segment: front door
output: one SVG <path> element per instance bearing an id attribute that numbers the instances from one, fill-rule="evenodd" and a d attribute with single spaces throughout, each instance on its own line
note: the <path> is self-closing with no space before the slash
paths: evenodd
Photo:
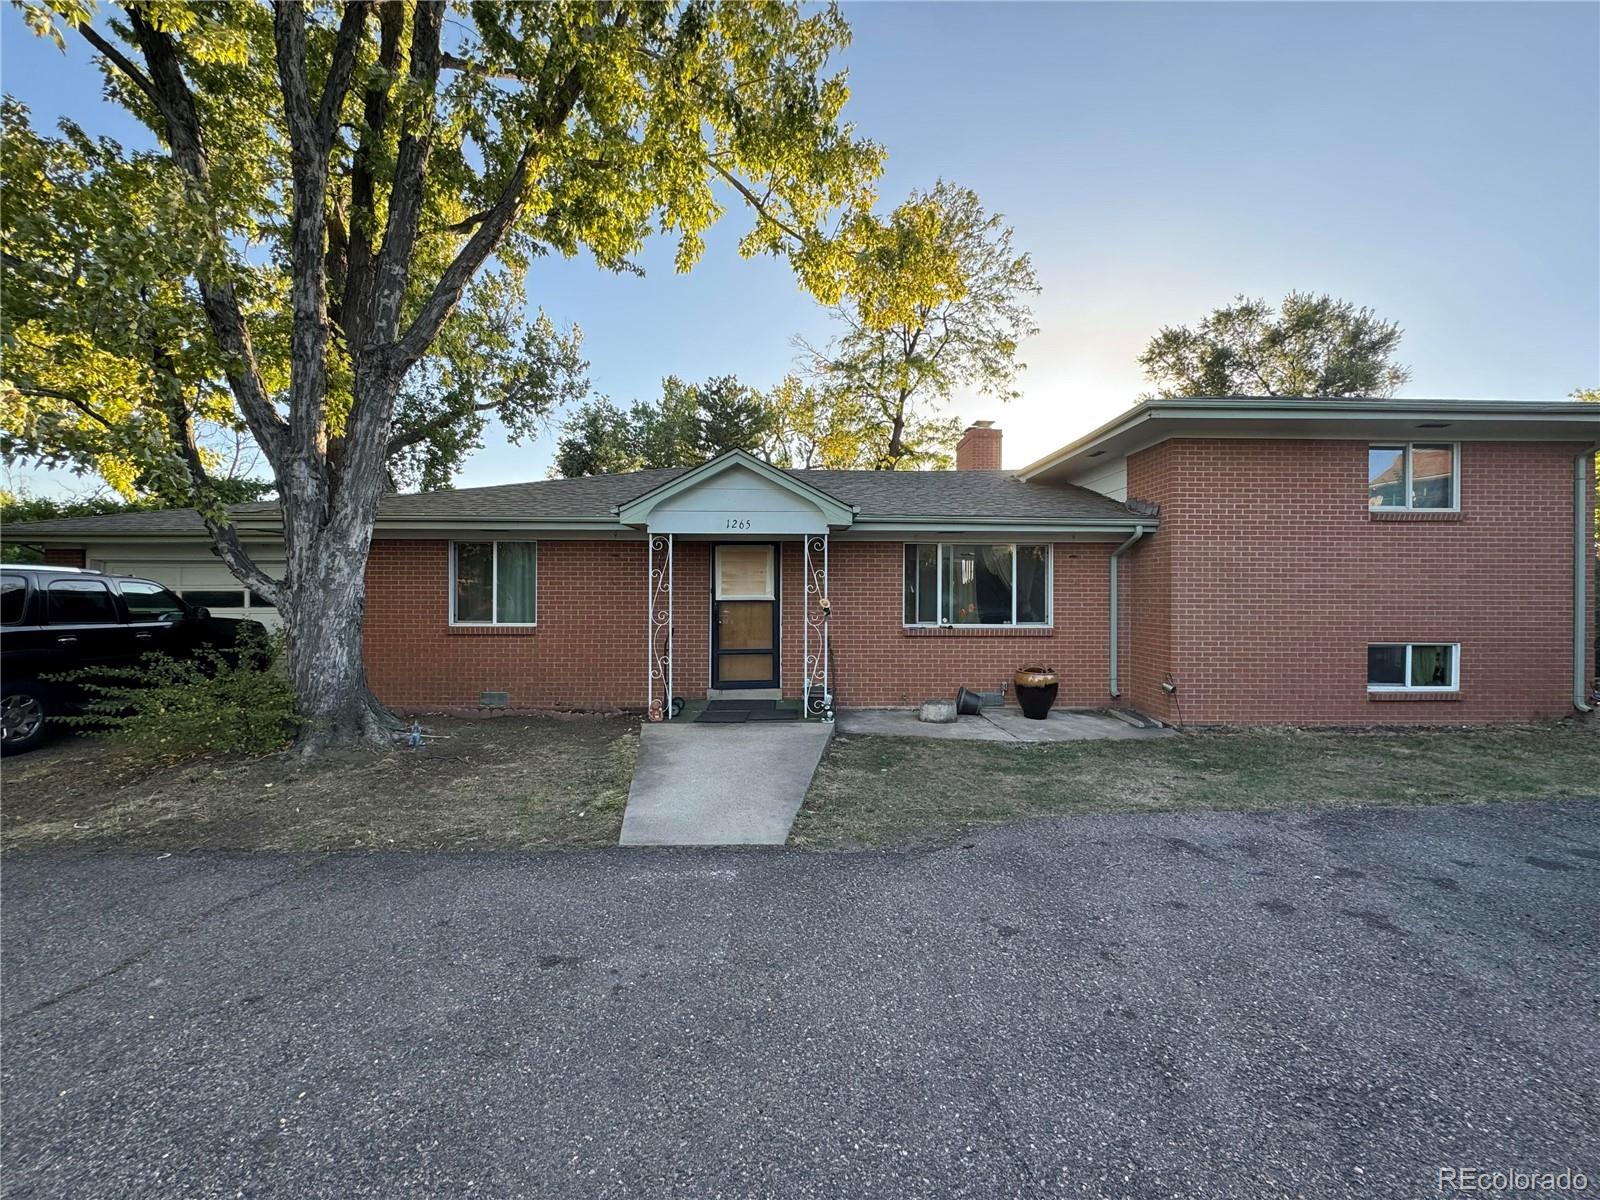
<path id="1" fill-rule="evenodd" d="M 714 547 L 713 562 L 712 664 L 711 677 L 713 688 L 770 688 L 778 686 L 777 547 L 767 544 L 725 544 Z"/>

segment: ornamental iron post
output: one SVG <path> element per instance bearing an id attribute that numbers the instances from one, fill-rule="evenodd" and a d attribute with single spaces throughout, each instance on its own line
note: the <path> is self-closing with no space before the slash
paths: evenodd
<path id="1" fill-rule="evenodd" d="M 652 721 L 671 720 L 673 689 L 673 570 L 674 554 L 673 535 L 650 535 L 648 546 L 647 641 L 647 718 Z"/>
<path id="2" fill-rule="evenodd" d="M 806 537 L 804 544 L 804 564 L 805 594 L 803 638 L 804 677 L 803 686 L 803 717 L 819 717 L 826 722 L 833 722 L 833 697 L 830 684 L 829 621 L 831 605 L 828 589 L 828 535 Z"/>

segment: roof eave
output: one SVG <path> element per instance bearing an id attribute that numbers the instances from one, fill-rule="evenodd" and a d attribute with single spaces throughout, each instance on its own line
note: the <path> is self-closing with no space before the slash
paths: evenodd
<path id="1" fill-rule="evenodd" d="M 1252 398 L 1154 400 L 1143 402 L 1073 442 L 1021 469 L 1016 476 L 1025 483 L 1091 454 L 1099 445 L 1135 432 L 1141 426 L 1157 420 L 1186 421 L 1219 420 L 1262 421 L 1315 421 L 1381 419 L 1388 421 L 1425 421 L 1447 419 L 1451 422 L 1525 422 L 1530 432 L 1549 424 L 1577 419 L 1600 426 L 1600 408 L 1583 402 L 1388 400 L 1263 400 Z"/>

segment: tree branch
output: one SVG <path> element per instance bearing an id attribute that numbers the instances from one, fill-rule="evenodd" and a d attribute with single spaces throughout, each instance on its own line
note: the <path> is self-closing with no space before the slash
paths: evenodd
<path id="1" fill-rule="evenodd" d="M 388 219 L 378 260 L 370 307 L 370 330 L 376 342 L 390 343 L 396 336 L 412 257 L 418 235 L 425 193 L 424 174 L 431 147 L 435 113 L 435 96 L 440 65 L 440 44 L 443 4 L 421 3 L 414 8 L 409 72 L 414 110 L 401 136 L 390 197 Z"/>
<path id="2" fill-rule="evenodd" d="M 95 410 L 84 400 L 69 393 L 55 389 L 35 386 L 15 386 L 18 394 L 43 398 L 57 399 L 67 403 L 105 428 L 110 429 L 116 428 L 114 423 Z"/>
<path id="3" fill-rule="evenodd" d="M 223 355 L 225 374 L 254 437 L 276 472 L 284 462 L 286 425 L 273 406 L 264 386 L 246 320 L 233 285 L 224 279 L 211 279 L 197 268 L 196 276 L 206 314 Z M 190 177 L 196 189 L 203 193 L 210 177 L 194 99 L 185 79 L 172 37 L 150 25 L 138 7 L 128 9 L 132 29 L 150 70 L 151 95 L 166 123 L 167 141 L 174 161 Z M 211 231 L 216 241 L 224 241 L 219 230 Z"/>
<path id="4" fill-rule="evenodd" d="M 392 366 L 399 373 L 405 373 L 427 350 L 445 321 L 456 306 L 466 285 L 503 240 L 520 209 L 527 175 L 534 149 L 531 143 L 523 151 L 496 203 L 440 277 L 405 334 L 395 342 Z"/>
<path id="5" fill-rule="evenodd" d="M 317 116 L 317 130 L 321 153 L 325 156 L 330 152 L 339 124 L 339 117 L 352 79 L 358 51 L 364 33 L 369 4 L 367 0 L 346 0 Z"/>
<path id="6" fill-rule="evenodd" d="M 245 549 L 236 528 L 215 518 L 212 502 L 215 498 L 215 486 L 205 466 L 196 437 L 193 414 L 184 403 L 170 368 L 163 364 L 163 352 L 153 344 L 150 349 L 157 376 L 156 393 L 165 412 L 173 440 L 178 445 L 189 477 L 196 510 L 204 523 L 216 552 L 236 577 L 277 604 L 282 590 L 281 582 L 266 574 Z M 167 386 L 163 386 L 162 376 L 167 376 Z"/>
<path id="7" fill-rule="evenodd" d="M 290 436 L 297 455 L 314 462 L 325 449 L 327 302 L 325 275 L 328 161 L 321 124 L 313 114 L 306 68 L 306 8 L 297 0 L 276 0 L 273 10 L 275 57 L 289 135 L 293 190 L 290 226 L 290 298 L 292 307 Z M 341 44 L 347 39 L 349 9 L 339 32 Z"/>
<path id="8" fill-rule="evenodd" d="M 119 68 L 138 89 L 161 108 L 161 101 L 154 84 L 144 72 L 116 46 L 97 32 L 88 22 L 84 21 L 76 26 L 77 30 L 84 39 L 102 55 Z"/>
<path id="9" fill-rule="evenodd" d="M 500 406 L 502 400 L 494 400 L 470 405 L 464 408 L 447 411 L 408 430 L 394 434 L 389 440 L 385 454 L 386 458 L 408 447 L 425 441 L 454 422 L 472 413 L 492 411 Z"/>
<path id="10" fill-rule="evenodd" d="M 708 166 L 738 192 L 762 218 L 770 222 L 781 230 L 802 243 L 808 240 L 806 235 L 772 214 L 768 209 L 765 198 L 756 195 L 744 182 L 713 159 L 707 158 Z"/>
<path id="11" fill-rule="evenodd" d="M 351 348 L 364 344 L 374 264 L 372 239 L 376 224 L 376 159 L 381 150 L 381 137 L 389 116 L 391 85 L 399 67 L 405 12 L 401 3 L 385 3 L 378 8 L 380 39 L 377 80 L 368 87 L 363 97 L 363 120 L 352 163 L 345 284 L 337 303 L 338 319 Z"/>

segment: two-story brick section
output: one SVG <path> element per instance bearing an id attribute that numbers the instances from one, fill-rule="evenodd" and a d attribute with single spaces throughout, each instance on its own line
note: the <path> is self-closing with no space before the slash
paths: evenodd
<path id="1" fill-rule="evenodd" d="M 377 523 L 367 576 L 365 635 L 370 682 L 382 701 L 407 710 L 636 708 L 670 715 L 673 699 L 736 694 L 803 698 L 809 708 L 909 705 L 965 687 L 994 691 L 1023 665 L 1053 666 L 1069 707 L 1130 707 L 1174 723 L 1396 724 L 1547 720 L 1589 708 L 1594 686 L 1594 451 L 1600 439 L 1600 406 L 1572 403 L 1237 398 L 1150 401 L 1022 470 L 1001 469 L 1001 430 L 979 421 L 962 436 L 954 472 L 784 471 L 735 451 L 698 467 L 385 497 Z M 175 510 L 33 523 L 5 530 L 8 540 L 42 545 L 49 561 L 158 579 L 219 614 L 275 618 L 218 563 L 193 512 Z M 232 510 L 243 539 L 269 571 L 281 564 L 274 504 Z"/>

